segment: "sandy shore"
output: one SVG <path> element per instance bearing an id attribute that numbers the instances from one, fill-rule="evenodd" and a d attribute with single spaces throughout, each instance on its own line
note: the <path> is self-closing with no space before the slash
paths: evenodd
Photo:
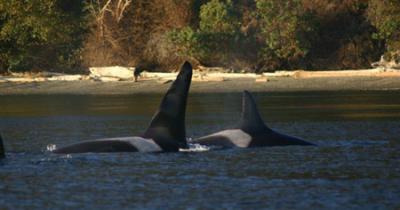
<path id="1" fill-rule="evenodd" d="M 251 78 L 241 78 L 241 77 L 225 79 L 222 81 L 192 81 L 191 93 L 239 92 L 246 90 L 257 92 L 273 92 L 296 91 L 315 91 L 358 90 L 362 91 L 367 90 L 400 90 L 400 77 L 356 76 L 358 77 L 324 77 L 306 78 L 284 77 L 269 77 L 268 81 Z M 0 82 L 0 95 L 37 94 L 91 94 L 95 95 L 110 94 L 133 94 L 156 93 L 164 93 L 169 87 L 171 82 L 169 80 L 162 82 L 150 79 L 137 82 L 130 81 L 102 82 L 90 80 L 66 81 L 52 81 L 30 82 Z"/>
<path id="2" fill-rule="evenodd" d="M 191 92 L 196 93 L 239 92 L 246 90 L 257 92 L 309 91 L 338 91 L 353 90 L 357 91 L 372 90 L 400 90 L 400 70 L 374 69 L 369 69 L 365 70 L 327 71 L 279 71 L 272 73 L 255 74 L 249 73 L 222 73 L 219 71 L 209 71 L 195 70 L 193 74 Z M 5 76 L 0 76 L 0 95 L 37 94 L 86 94 L 90 95 L 129 94 L 164 93 L 176 77 L 177 73 L 158 73 L 144 72 L 138 82 L 134 82 L 132 69 L 124 67 L 101 67 L 91 69 L 91 75 L 68 75 L 56 73 L 43 72 L 38 74 L 17 74 Z"/>

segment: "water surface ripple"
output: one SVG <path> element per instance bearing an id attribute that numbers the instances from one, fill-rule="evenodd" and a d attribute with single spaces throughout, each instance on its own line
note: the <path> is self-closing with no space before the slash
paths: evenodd
<path id="1" fill-rule="evenodd" d="M 140 133 L 147 125 L 159 103 L 161 95 L 103 96 L 0 96 L 0 128 L 7 150 L 7 159 L 0 162 L 0 209 L 128 209 L 139 208 L 162 209 L 355 209 L 400 209 L 400 139 L 399 135 L 400 121 L 400 92 L 313 92 L 291 93 L 255 93 L 263 117 L 269 126 L 283 132 L 301 137 L 318 144 L 318 147 L 281 147 L 201 151 L 188 151 L 177 153 L 147 154 L 141 153 L 55 155 L 47 151 L 48 144 L 62 145 L 92 138 L 126 136 Z M 240 115 L 241 94 L 195 94 L 190 96 L 187 115 L 187 134 L 192 138 L 234 125 Z"/>

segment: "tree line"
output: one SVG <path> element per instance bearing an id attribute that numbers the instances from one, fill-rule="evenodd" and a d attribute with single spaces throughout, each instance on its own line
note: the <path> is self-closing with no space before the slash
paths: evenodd
<path id="1" fill-rule="evenodd" d="M 347 69 L 367 68 L 383 55 L 388 60 L 400 60 L 400 1 L 395 0 L 214 0 L 42 0 L 0 0 L 0 72 L 17 71 L 38 71 L 42 70 L 72 72 L 81 71 L 90 66 L 107 66 L 111 65 L 138 66 L 152 70 L 167 71 L 174 69 L 184 60 L 207 66 L 219 66 L 238 71 L 261 72 L 279 69 Z"/>

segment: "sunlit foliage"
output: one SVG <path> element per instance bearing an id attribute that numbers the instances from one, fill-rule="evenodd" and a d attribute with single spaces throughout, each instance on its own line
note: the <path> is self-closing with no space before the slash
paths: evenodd
<path id="1" fill-rule="evenodd" d="M 30 0 L 26 1 L 14 0 L 0 0 L 0 70 L 20 70 L 47 69 L 58 68 L 63 69 L 79 67 L 80 63 L 79 56 L 79 51 L 86 32 L 85 6 L 83 1 L 77 0 L 68 1 L 58 0 Z"/>
<path id="2" fill-rule="evenodd" d="M 23 70 L 49 70 L 64 71 L 77 70 L 84 66 L 105 66 L 109 65 L 142 66 L 151 70 L 168 71 L 177 67 L 184 60 L 208 66 L 220 66 L 239 71 L 243 70 L 259 72 L 280 69 L 334 69 L 367 68 L 383 54 L 389 59 L 400 59 L 400 1 L 395 0 L 196 0 L 27 0 L 0 0 L 0 72 Z"/>
<path id="3" fill-rule="evenodd" d="M 400 63 L 400 1 L 396 0 L 370 0 L 369 2 L 367 15 L 372 24 L 377 28 L 377 32 L 374 34 L 374 38 L 385 40 L 386 44 L 386 55 L 388 60 L 395 59 Z"/>

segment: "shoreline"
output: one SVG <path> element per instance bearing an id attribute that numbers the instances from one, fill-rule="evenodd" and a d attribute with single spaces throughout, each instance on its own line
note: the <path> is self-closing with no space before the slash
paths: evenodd
<path id="1" fill-rule="evenodd" d="M 190 92 L 193 93 L 221 93 L 242 92 L 244 89 L 252 92 L 290 92 L 313 91 L 400 91 L 400 77 L 379 78 L 375 77 L 349 77 L 347 78 L 313 78 L 305 79 L 283 78 L 270 79 L 268 82 L 256 82 L 250 79 L 232 79 L 221 82 L 203 82 L 193 81 Z M 54 81 L 42 82 L 20 83 L 11 82 L 7 83 L 0 83 L 0 95 L 61 95 L 65 94 L 78 95 L 121 95 L 144 94 L 163 94 L 170 86 L 170 82 L 166 83 L 159 83 L 151 80 L 136 82 L 131 81 L 115 82 L 98 82 L 81 80 L 83 81 Z"/>
<path id="2" fill-rule="evenodd" d="M 242 92 L 244 89 L 252 92 L 290 92 L 313 91 L 395 91 L 400 90 L 400 70 L 368 69 L 370 70 L 327 71 L 283 71 L 272 73 L 256 74 L 244 73 L 194 72 L 191 89 L 191 93 L 219 93 Z M 60 95 L 64 94 L 79 95 L 120 95 L 143 94 L 163 94 L 169 87 L 171 82 L 175 79 L 176 73 L 154 73 L 144 72 L 141 79 L 137 82 L 130 78 L 120 81 L 122 79 L 115 77 L 104 77 L 103 80 L 85 75 L 63 75 L 59 74 L 45 77 L 39 76 L 34 77 L 25 75 L 18 77 L 8 77 L 0 76 L 0 95 Z"/>

